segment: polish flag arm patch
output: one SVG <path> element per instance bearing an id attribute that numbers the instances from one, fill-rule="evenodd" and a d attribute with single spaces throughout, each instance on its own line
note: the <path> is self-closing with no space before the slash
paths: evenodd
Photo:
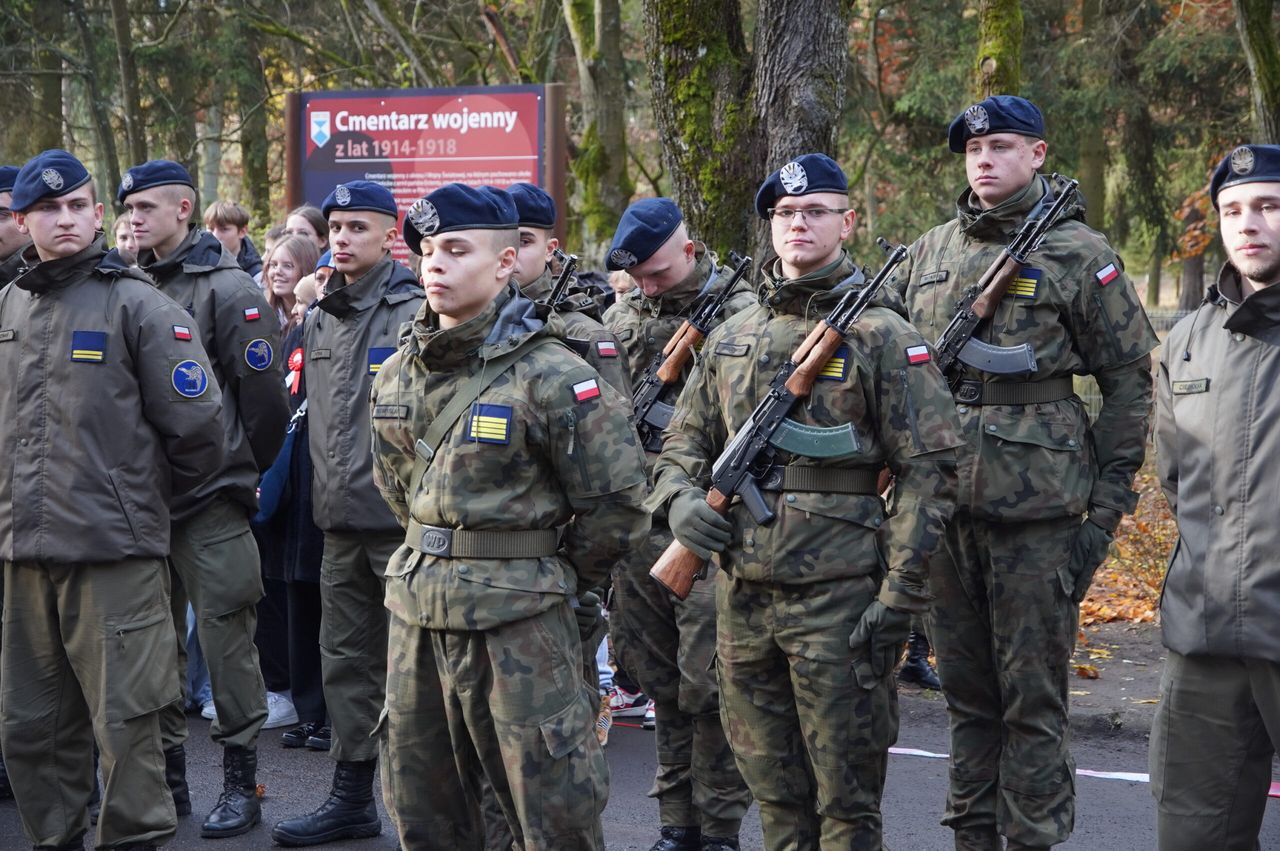
<path id="1" fill-rule="evenodd" d="M 178 340 L 189 341 L 193 339 L 191 330 L 188 326 L 172 325 L 174 338 Z"/>
<path id="2" fill-rule="evenodd" d="M 1110 263 L 1095 273 L 1095 276 L 1100 286 L 1105 286 L 1111 282 L 1119 276 L 1119 271 L 1114 263 Z"/>
<path id="3" fill-rule="evenodd" d="M 906 348 L 905 353 L 909 364 L 918 364 L 928 362 L 932 359 L 927 345 L 911 346 Z"/>
<path id="4" fill-rule="evenodd" d="M 246 321 L 252 321 L 259 320 L 261 315 L 259 308 L 255 307 L 244 308 L 243 314 Z"/>
<path id="5" fill-rule="evenodd" d="M 606 340 L 597 341 L 597 351 L 600 357 L 616 358 L 618 355 L 617 345 L 612 341 Z"/>
<path id="6" fill-rule="evenodd" d="M 571 389 L 577 402 L 581 403 L 600 396 L 601 392 L 598 383 L 595 379 L 589 379 L 572 385 Z"/>

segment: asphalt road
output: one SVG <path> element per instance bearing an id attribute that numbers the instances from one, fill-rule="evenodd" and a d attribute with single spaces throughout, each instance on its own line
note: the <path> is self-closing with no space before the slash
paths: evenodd
<path id="1" fill-rule="evenodd" d="M 946 791 L 947 763 L 942 759 L 892 754 L 884 804 L 887 844 L 897 851 L 952 851 L 951 833 L 937 824 Z M 1068 851 L 1124 851 L 1155 848 L 1154 808 L 1148 784 L 1078 777 L 1078 820 L 1072 840 L 1059 847 Z M 612 769 L 611 801 L 603 816 L 609 850 L 646 851 L 656 838 L 657 806 L 645 796 L 655 771 L 652 732 L 616 725 L 607 751 Z M 267 786 L 263 820 L 268 823 L 313 809 L 327 793 L 333 767 L 326 754 L 278 748 L 278 731 L 266 731 L 260 746 L 259 780 Z M 191 718 L 192 737 L 188 745 L 189 773 L 195 813 L 181 820 L 177 839 L 166 848 L 231 851 L 273 848 L 265 825 L 234 839 L 218 841 L 199 839 L 199 824 L 220 790 L 220 754 L 208 740 L 206 721 Z M 1078 737 L 1072 748 L 1079 767 L 1102 771 L 1146 772 L 1146 744 L 1140 735 Z M 903 720 L 898 746 L 945 754 L 948 739 L 938 703 L 916 698 L 903 700 Z M 22 837 L 14 802 L 0 802 L 0 850 L 30 848 Z M 388 822 L 381 837 L 325 847 L 363 851 L 389 851 L 398 845 Z M 1271 802 L 1261 841 L 1262 848 L 1280 848 L 1280 802 Z M 759 822 L 754 807 L 742 831 L 743 849 L 761 850 Z"/>

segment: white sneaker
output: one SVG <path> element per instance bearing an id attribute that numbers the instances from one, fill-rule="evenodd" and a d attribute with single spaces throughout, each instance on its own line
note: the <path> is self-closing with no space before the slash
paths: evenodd
<path id="1" fill-rule="evenodd" d="M 215 705 L 212 699 L 209 699 L 202 704 L 201 713 L 200 713 L 202 717 L 211 721 L 217 718 Z"/>
<path id="2" fill-rule="evenodd" d="M 642 727 L 647 730 L 652 730 L 656 728 L 656 721 L 655 704 L 653 700 L 650 700 L 647 705 L 643 716 Z"/>
<path id="3" fill-rule="evenodd" d="M 614 718 L 637 717 L 643 716 L 648 699 L 642 692 L 631 692 L 619 686 L 614 685 L 609 692 L 611 713 Z"/>
<path id="4" fill-rule="evenodd" d="M 287 726 L 295 725 L 299 722 L 296 709 L 290 698 L 285 694 L 268 691 L 267 696 L 268 716 L 261 729 L 272 729 Z"/>

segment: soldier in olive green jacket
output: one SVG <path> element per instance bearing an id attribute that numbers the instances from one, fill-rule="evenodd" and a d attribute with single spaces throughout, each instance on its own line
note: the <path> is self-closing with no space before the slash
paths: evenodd
<path id="1" fill-rule="evenodd" d="M 126 267 L 107 254 L 100 229 L 103 211 L 84 166 L 65 151 L 47 151 L 30 160 L 17 176 L 11 204 L 34 244 L 31 267 L 0 293 L 0 420 L 0 547 L 5 587 L 0 738 L 27 840 L 41 848 L 79 848 L 89 827 L 88 806 L 94 787 L 94 744 L 100 749 L 104 788 L 94 846 L 152 848 L 173 837 L 177 821 L 173 801 L 165 784 L 160 731 L 160 710 L 179 698 L 176 649 L 169 607 L 170 508 L 172 494 L 188 492 L 219 470 L 225 441 L 219 419 L 221 394 L 199 339 L 173 331 L 191 319 L 135 268 Z"/>
<path id="2" fill-rule="evenodd" d="M 705 501 L 712 465 L 770 388 L 779 368 L 848 290 L 867 281 L 841 246 L 855 224 L 843 171 L 825 154 L 806 154 L 773 173 L 757 193 L 756 211 L 771 220 L 777 260 L 763 271 L 758 304 L 729 318 L 708 336 L 695 371 L 681 395 L 654 471 L 653 507 L 666 507 L 675 538 L 702 557 L 719 550 L 722 571 L 717 583 L 717 658 L 722 714 L 739 769 L 759 803 L 767 851 L 812 851 L 820 847 L 874 851 L 882 846 L 881 800 L 889 746 L 897 739 L 898 719 L 893 670 L 913 614 L 927 609 L 926 566 L 940 544 L 954 498 L 956 450 L 962 443 L 952 401 L 920 335 L 906 322 L 897 294 L 883 288 L 791 417 L 804 426 L 851 427 L 858 445 L 853 454 L 823 461 L 778 450 L 774 468 L 761 478 L 764 497 L 777 518 L 759 526 L 739 501 L 722 518 Z M 887 464 L 897 477 L 893 510 L 887 513 L 876 488 L 878 473 Z"/>
<path id="3" fill-rule="evenodd" d="M 679 600 L 648 576 L 649 569 L 672 541 L 664 511 L 657 511 L 645 546 L 634 551 L 614 571 L 610 627 L 616 659 L 654 702 L 657 769 L 652 795 L 658 799 L 660 824 L 659 851 L 685 848 L 716 850 L 736 844 L 742 818 L 750 804 L 750 794 L 735 765 L 719 714 L 719 696 L 712 665 L 716 633 L 714 577 L 696 581 L 686 600 Z M 625 211 L 616 230 L 607 264 L 610 270 L 626 270 L 638 285 L 606 312 L 605 323 L 623 342 L 632 382 L 636 385 L 699 301 L 722 292 L 732 275 L 703 244 L 690 239 L 679 207 L 668 198 L 639 200 Z M 717 322 L 756 303 L 748 285 L 740 285 L 741 291 L 729 297 Z M 661 428 L 643 426 L 647 463 L 652 464 L 661 448 Z M 677 381 L 665 390 L 661 401 L 673 405 L 693 367 L 691 362 Z"/>
<path id="4" fill-rule="evenodd" d="M 1036 372 L 1001 376 L 967 367 L 954 393 L 969 446 L 960 465 L 960 492 L 944 555 L 933 562 L 929 587 L 935 598 L 929 625 L 951 722 L 951 784 L 944 824 L 954 828 L 957 848 L 991 851 L 1007 836 L 1009 849 L 1044 848 L 1066 841 L 1074 824 L 1074 770 L 1067 744 L 1069 662 L 1074 646 L 1078 607 L 1121 519 L 1137 505 L 1131 482 L 1144 457 L 1152 387 L 1150 352 L 1157 342 L 1132 284 L 1105 238 L 1082 223 L 1080 208 L 1071 208 L 1030 257 L 990 321 L 978 329 L 982 340 L 1000 346 L 1030 345 L 1035 354 Z M 934 340 L 945 328 L 964 289 L 974 284 L 1053 188 L 1037 171 L 1044 159 L 1043 120 L 1035 106 L 1019 97 L 995 96 L 966 110 L 951 124 L 951 150 L 965 155 L 970 188 L 957 201 L 957 218 L 919 237 L 897 282 L 916 328 Z M 1093 375 L 1103 396 L 1102 409 L 1092 424 L 1072 387 L 1072 375 Z"/>
<path id="5" fill-rule="evenodd" d="M 407 520 L 408 535 L 388 570 L 386 604 L 391 614 L 393 657 L 388 679 L 385 764 L 389 802 L 406 848 L 471 848 L 478 841 L 455 779 L 483 776 L 491 784 L 520 849 L 604 849 L 600 816 L 607 799 L 608 769 L 594 733 L 596 694 L 582 679 L 579 628 L 571 607 L 576 591 L 600 585 L 612 564 L 647 532 L 643 459 L 624 398 L 559 341 L 564 326 L 523 297 L 509 281 L 515 253 L 515 207 L 506 191 L 449 184 L 418 202 L 406 217 L 405 240 L 424 249 L 423 276 L 431 311 L 422 310 L 410 336 L 375 384 L 372 409 L 379 484 L 389 504 Z"/>

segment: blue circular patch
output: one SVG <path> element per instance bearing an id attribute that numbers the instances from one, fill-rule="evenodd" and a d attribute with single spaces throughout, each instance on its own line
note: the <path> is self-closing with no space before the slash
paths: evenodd
<path id="1" fill-rule="evenodd" d="M 171 376 L 172 384 L 175 390 L 181 395 L 188 398 L 196 398 L 204 394 L 208 386 L 208 376 L 203 366 L 194 360 L 183 360 L 174 367 Z"/>
<path id="2" fill-rule="evenodd" d="M 273 351 L 271 345 L 264 339 L 259 338 L 251 341 L 247 344 L 244 355 L 246 363 L 253 369 L 257 371 L 264 371 L 271 366 L 273 359 Z"/>

